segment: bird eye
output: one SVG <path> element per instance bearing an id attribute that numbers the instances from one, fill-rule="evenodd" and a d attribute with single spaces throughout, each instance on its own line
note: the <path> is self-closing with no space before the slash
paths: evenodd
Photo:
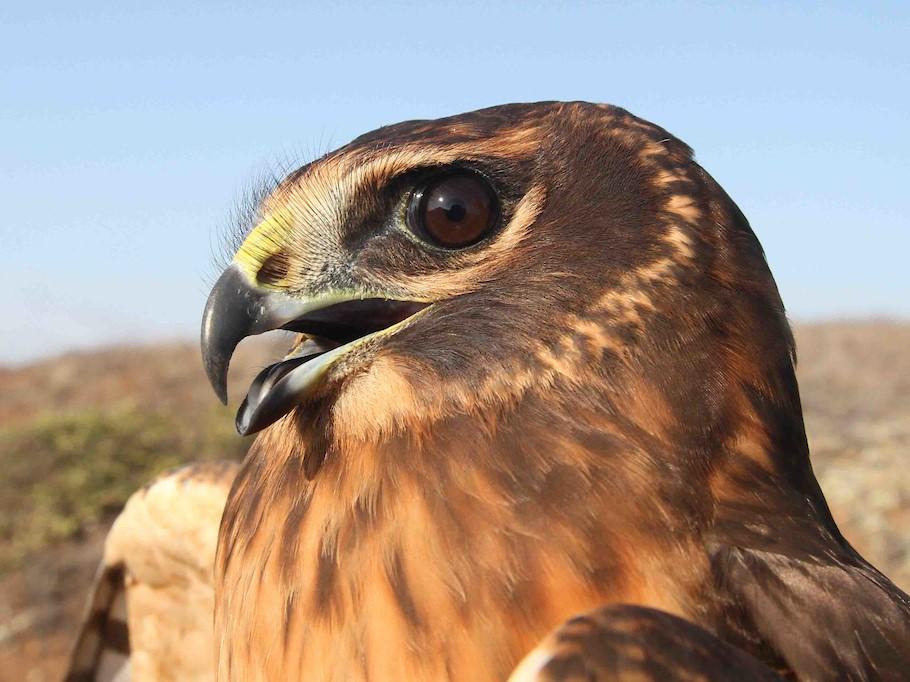
<path id="1" fill-rule="evenodd" d="M 457 172 L 435 178 L 412 195 L 407 213 L 409 226 L 417 234 L 442 247 L 455 249 L 472 245 L 484 237 L 494 226 L 498 218 L 498 200 L 491 186 L 479 175 L 469 172 Z"/>

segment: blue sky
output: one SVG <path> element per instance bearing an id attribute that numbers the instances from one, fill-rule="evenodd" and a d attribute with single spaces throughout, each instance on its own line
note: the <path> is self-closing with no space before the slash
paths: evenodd
<path id="1" fill-rule="evenodd" d="M 547 99 L 581 99 L 616 103 L 669 129 L 695 148 L 697 158 L 741 205 L 765 247 L 792 318 L 910 316 L 910 221 L 906 207 L 910 177 L 910 3 L 772 3 L 542 3 L 452 2 L 436 4 L 390 3 L 244 3 L 244 7 L 210 3 L 6 3 L 0 11 L 0 281 L 0 361 L 18 361 L 70 348 L 116 341 L 195 337 L 208 285 L 215 274 L 211 253 L 237 200 L 257 177 L 284 163 L 306 160 L 376 126 L 412 118 L 433 118 L 498 103 Z"/>

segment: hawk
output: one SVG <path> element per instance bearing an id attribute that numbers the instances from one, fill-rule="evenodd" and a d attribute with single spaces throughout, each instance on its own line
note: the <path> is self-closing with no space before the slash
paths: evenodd
<path id="1" fill-rule="evenodd" d="M 428 680 L 899 679 L 910 666 L 910 600 L 852 549 L 837 529 L 811 469 L 794 369 L 795 349 L 782 304 L 759 243 L 736 205 L 692 157 L 689 147 L 661 128 L 610 105 L 547 102 L 500 106 L 443 119 L 400 123 L 372 132 L 290 174 L 268 193 L 206 303 L 202 333 L 203 361 L 216 392 L 225 399 L 227 367 L 236 345 L 247 336 L 281 328 L 300 334 L 287 356 L 256 376 L 236 417 L 240 433 L 261 432 L 237 475 L 222 516 L 215 562 L 215 664 L 219 680 Z"/>

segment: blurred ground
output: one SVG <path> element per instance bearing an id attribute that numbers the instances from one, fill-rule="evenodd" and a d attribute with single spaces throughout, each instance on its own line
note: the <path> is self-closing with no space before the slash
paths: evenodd
<path id="1" fill-rule="evenodd" d="M 234 434 L 231 415 L 239 396 L 232 396 L 231 409 L 219 406 L 205 380 L 195 344 L 176 344 L 142 348 L 122 348 L 67 355 L 20 368 L 0 369 L 0 589 L 0 680 L 58 680 L 96 566 L 106 529 L 128 495 L 157 472 L 193 458 L 240 457 L 250 443 Z M 906 590 L 910 588 L 910 354 L 910 323 L 834 323 L 797 326 L 800 382 L 815 470 L 841 529 L 856 548 Z M 244 390 L 254 372 L 288 344 L 275 340 L 239 348 L 230 384 L 236 391 Z"/>
<path id="2" fill-rule="evenodd" d="M 798 372 L 813 466 L 836 520 L 847 539 L 869 560 L 906 591 L 910 591 L 910 423 L 910 324 L 840 324 L 796 326 L 798 350 Z"/>
<path id="3" fill-rule="evenodd" d="M 233 429 L 233 412 L 241 396 L 232 393 L 231 408 L 220 406 L 204 376 L 197 344 L 185 343 L 73 353 L 19 368 L 0 368 L 0 651 L 0 682 L 59 680 L 98 563 L 107 529 L 128 496 L 159 472 L 193 459 L 241 457 L 250 443 Z M 244 390 L 258 369 L 281 355 L 288 339 L 242 344 L 232 368 L 230 386 L 237 392 Z"/>

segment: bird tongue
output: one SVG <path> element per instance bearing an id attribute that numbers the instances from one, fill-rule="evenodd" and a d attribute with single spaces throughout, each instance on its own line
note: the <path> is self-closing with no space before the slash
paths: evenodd
<path id="1" fill-rule="evenodd" d="M 236 426 L 241 433 L 253 433 L 278 420 L 294 407 L 294 403 L 284 399 L 280 390 L 281 383 L 295 368 L 343 344 L 322 338 L 309 338 L 292 350 L 288 356 L 262 370 L 252 382 L 236 416 Z"/>

